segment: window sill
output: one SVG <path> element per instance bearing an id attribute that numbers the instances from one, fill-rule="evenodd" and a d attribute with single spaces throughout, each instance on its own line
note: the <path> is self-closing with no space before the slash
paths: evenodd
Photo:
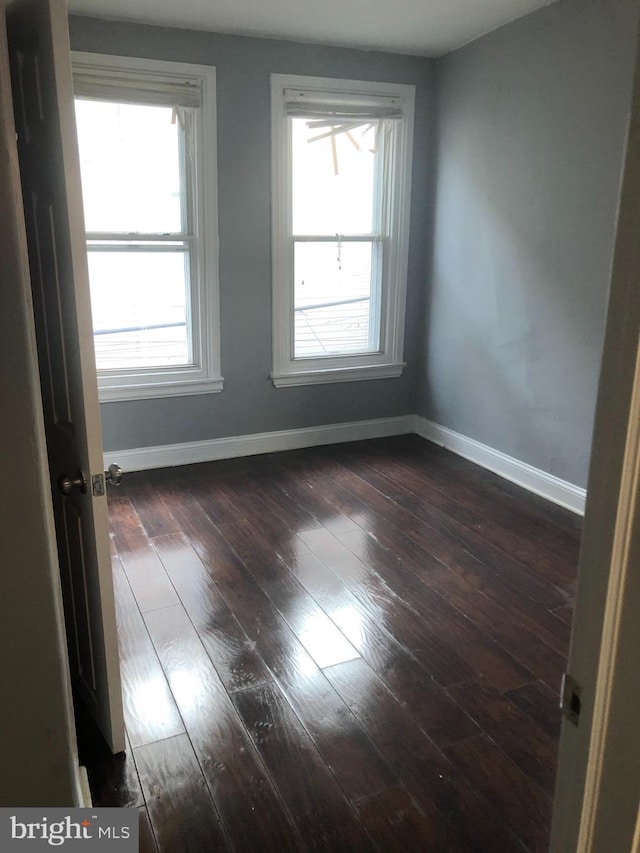
<path id="1" fill-rule="evenodd" d="M 325 369 L 317 369 L 305 371 L 299 370 L 276 373 L 272 373 L 271 378 L 276 388 L 319 384 L 338 383 L 376 379 L 395 378 L 400 377 L 406 364 L 405 362 L 387 364 Z"/>
<path id="2" fill-rule="evenodd" d="M 147 383 L 120 385 L 105 385 L 99 388 L 99 402 L 129 401 L 134 400 L 184 396 L 212 393 L 220 393 L 223 389 L 224 379 L 221 377 L 216 379 L 176 380 L 165 382 Z"/>

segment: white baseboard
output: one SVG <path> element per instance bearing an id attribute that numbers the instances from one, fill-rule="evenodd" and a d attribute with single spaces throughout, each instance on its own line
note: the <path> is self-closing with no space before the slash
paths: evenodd
<path id="1" fill-rule="evenodd" d="M 523 487 L 579 514 L 584 514 L 586 494 L 585 490 L 454 431 L 419 416 L 407 416 L 328 425 L 176 444 L 109 451 L 104 454 L 105 467 L 115 461 L 125 471 L 137 471 L 324 445 L 415 433 Z"/>
<path id="2" fill-rule="evenodd" d="M 178 444 L 110 451 L 104 454 L 105 467 L 116 461 L 125 472 L 173 466 L 324 445 L 405 434 L 414 432 L 415 415 L 328 425 L 314 427 L 230 437 Z"/>
<path id="3" fill-rule="evenodd" d="M 76 797 L 77 801 L 76 806 L 83 808 L 91 808 L 93 804 L 89 783 L 87 770 L 85 766 L 79 765 L 76 770 Z"/>
<path id="4" fill-rule="evenodd" d="M 415 416 L 415 430 L 417 434 L 529 490 L 580 515 L 584 515 L 586 496 L 586 490 L 563 480 L 494 449 L 475 440 L 421 417 Z"/>

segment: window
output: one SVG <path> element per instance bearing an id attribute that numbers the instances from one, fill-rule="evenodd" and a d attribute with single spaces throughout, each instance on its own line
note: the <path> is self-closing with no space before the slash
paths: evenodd
<path id="1" fill-rule="evenodd" d="M 74 84 L 97 370 L 100 400 L 120 400 L 221 391 L 218 314 L 215 94 L 214 68 L 177 63 L 73 53 Z"/>
<path id="2" fill-rule="evenodd" d="M 273 381 L 276 387 L 399 376 L 404 366 L 402 361 L 407 264 L 414 91 L 413 86 L 279 75 L 272 75 L 273 257 Z"/>

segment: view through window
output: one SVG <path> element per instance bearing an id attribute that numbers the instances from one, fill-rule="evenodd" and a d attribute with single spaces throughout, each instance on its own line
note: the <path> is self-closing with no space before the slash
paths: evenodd
<path id="1" fill-rule="evenodd" d="M 188 364 L 193 362 L 187 319 L 190 279 L 190 246 L 185 159 L 186 146 L 185 127 L 189 118 L 183 109 L 177 121 L 177 110 L 171 107 L 76 99 L 76 108 L 86 229 L 97 369 L 102 370 Z"/>
<path id="2" fill-rule="evenodd" d="M 380 162 L 383 130 L 380 122 L 336 124 L 335 120 L 292 118 L 292 227 L 294 238 L 294 310 L 295 314 L 294 357 L 299 358 L 377 351 L 379 344 L 378 326 L 376 321 L 381 265 L 380 202 Z"/>

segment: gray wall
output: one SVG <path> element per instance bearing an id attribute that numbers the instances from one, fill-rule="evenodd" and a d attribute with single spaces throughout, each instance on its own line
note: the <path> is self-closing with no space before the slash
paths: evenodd
<path id="1" fill-rule="evenodd" d="M 637 3 L 632 0 L 561 0 L 449 55 L 437 63 L 438 107 L 437 183 L 431 284 L 426 307 L 426 333 L 418 407 L 419 414 L 578 485 L 585 485 L 601 353 L 618 195 L 631 84 Z"/>
<path id="2" fill-rule="evenodd" d="M 72 16 L 70 23 L 72 49 L 216 65 L 218 89 L 219 216 L 222 362 L 225 387 L 221 394 L 107 404 L 102 405 L 104 443 L 107 450 L 157 445 L 414 413 L 415 407 L 426 262 L 426 234 L 430 229 L 429 181 L 431 153 L 427 144 L 431 130 L 433 64 L 429 60 L 378 53 L 135 25 Z M 275 72 L 416 84 L 416 118 L 405 356 L 409 366 L 400 379 L 293 388 L 275 389 L 268 378 L 271 367 L 270 147 L 269 74 Z"/>
<path id="3" fill-rule="evenodd" d="M 630 92 L 637 11 L 636 0 L 561 0 L 435 62 L 413 57 L 109 22 L 72 16 L 70 24 L 74 49 L 214 64 L 217 70 L 222 359 L 225 390 L 220 394 L 102 405 L 105 449 L 114 450 L 405 414 L 415 412 L 573 483 L 585 485 L 604 328 L 619 184 Z M 417 99 L 405 358 L 409 362 L 403 378 L 275 390 L 269 379 L 271 352 L 269 77 L 271 71 L 415 83 Z M 437 92 L 438 129 L 433 118 Z"/>

